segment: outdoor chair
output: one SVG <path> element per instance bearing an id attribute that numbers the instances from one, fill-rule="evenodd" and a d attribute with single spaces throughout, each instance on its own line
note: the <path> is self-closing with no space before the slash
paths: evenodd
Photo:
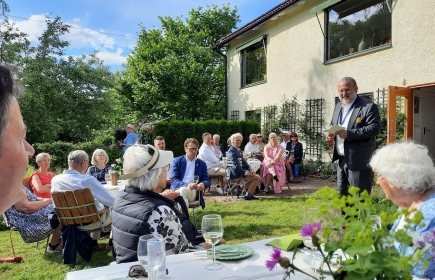
<path id="1" fill-rule="evenodd" d="M 10 241 L 11 243 L 12 249 L 14 252 L 14 249 L 11 232 L 12 232 L 14 225 L 10 223 L 8 217 L 6 213 L 4 213 L 2 214 L 3 220 L 7 228 L 9 228 Z M 35 250 L 36 249 L 38 249 L 39 244 L 42 240 L 46 239 L 46 244 L 44 252 L 44 254 L 46 254 L 50 236 L 51 236 L 51 232 L 45 239 L 45 237 L 42 239 L 36 242 Z"/>
<path id="2" fill-rule="evenodd" d="M 244 184 L 245 184 L 245 180 L 242 178 L 232 179 L 231 181 L 230 176 L 230 168 L 232 168 L 233 164 L 231 160 L 227 157 L 223 157 L 223 163 L 225 168 L 227 172 L 227 177 L 226 175 L 227 181 L 226 196 L 226 200 L 228 200 L 228 196 L 231 192 L 231 197 L 233 197 L 233 192 L 236 191 L 236 194 L 238 198 L 239 198 L 241 194 L 242 198 L 246 191 Z"/>
<path id="3" fill-rule="evenodd" d="M 55 205 L 55 210 L 62 225 L 65 226 L 83 226 L 99 222 L 100 224 L 100 228 L 86 232 L 109 232 L 111 229 L 111 224 L 104 227 L 100 216 L 109 211 L 108 207 L 97 213 L 97 209 L 95 205 L 95 200 L 89 188 L 77 189 L 73 191 L 59 192 L 52 193 L 52 198 Z"/>
<path id="4" fill-rule="evenodd" d="M 192 209 L 192 213 L 194 218 L 194 225 L 197 226 L 196 216 L 195 209 L 199 207 L 200 205 L 199 199 L 195 201 L 189 202 L 189 209 Z"/>

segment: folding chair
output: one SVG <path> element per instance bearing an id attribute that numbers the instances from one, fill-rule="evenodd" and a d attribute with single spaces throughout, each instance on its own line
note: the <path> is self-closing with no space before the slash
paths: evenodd
<path id="1" fill-rule="evenodd" d="M 14 253 L 14 248 L 12 240 L 11 232 L 14 225 L 9 222 L 9 219 L 6 213 L 3 213 L 2 215 L 5 225 L 9 228 L 10 238 L 12 249 Z M 46 254 L 50 236 L 52 235 L 50 234 L 49 234 L 46 239 L 46 244 L 44 252 L 44 254 Z M 36 249 L 38 249 L 39 243 L 44 239 L 42 239 L 36 242 L 35 250 Z M 15 252 L 14 255 L 15 257 Z"/>
<path id="2" fill-rule="evenodd" d="M 227 172 L 226 179 L 227 177 L 226 199 L 226 201 L 228 200 L 228 196 L 231 192 L 231 197 L 233 197 L 233 192 L 235 189 L 238 199 L 241 195 L 243 197 L 246 191 L 246 189 L 244 185 L 245 181 L 243 178 L 234 179 L 230 180 L 230 170 L 233 166 L 233 165 L 232 161 L 228 158 L 227 157 L 223 157 L 223 163 L 225 168 Z M 241 161 L 241 159 L 238 160 Z"/>
<path id="3" fill-rule="evenodd" d="M 55 210 L 62 225 L 67 226 L 73 225 L 76 226 L 83 226 L 100 222 L 100 228 L 86 232 L 109 232 L 111 229 L 111 224 L 104 226 L 101 217 L 102 215 L 110 210 L 106 208 L 99 212 L 97 210 L 95 204 L 95 200 L 89 188 L 77 189 L 73 191 L 57 192 L 51 194 L 55 205 Z"/>

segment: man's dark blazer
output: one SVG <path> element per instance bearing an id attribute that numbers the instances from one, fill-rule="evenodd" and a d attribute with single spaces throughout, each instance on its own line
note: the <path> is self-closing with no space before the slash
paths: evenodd
<path id="1" fill-rule="evenodd" d="M 380 131 L 380 118 L 378 106 L 368 99 L 358 96 L 355 101 L 355 105 L 349 120 L 347 128 L 347 137 L 344 142 L 344 156 L 347 167 L 352 171 L 361 171 L 369 168 L 368 164 L 371 156 L 376 146 L 376 137 Z M 339 116 L 342 106 L 340 101 L 336 106 L 332 118 L 331 125 L 339 125 Z M 340 158 L 338 153 L 334 145 L 333 162 Z M 334 141 L 337 141 L 337 135 Z"/>
<path id="2" fill-rule="evenodd" d="M 245 177 L 245 171 L 251 169 L 250 165 L 246 162 L 239 150 L 235 146 L 231 146 L 228 150 L 226 154 L 229 159 L 230 159 L 233 165 L 229 170 L 230 170 L 230 179 L 233 179 Z M 239 158 L 243 159 L 242 160 L 242 164 L 239 163 Z"/>
<path id="3" fill-rule="evenodd" d="M 302 143 L 298 142 L 297 141 L 295 148 L 294 147 L 294 152 L 295 164 L 298 164 L 302 162 L 303 154 L 303 147 Z M 291 141 L 287 143 L 286 150 L 290 152 L 291 150 L 291 146 L 292 142 Z"/>
<path id="4" fill-rule="evenodd" d="M 171 190 L 175 190 L 183 186 L 188 185 L 182 181 L 184 177 L 186 168 L 186 156 L 185 155 L 174 158 L 171 164 Z M 210 187 L 210 182 L 209 177 L 207 171 L 207 167 L 205 162 L 197 158 L 196 157 L 194 175 L 199 176 L 199 183 L 203 182 L 205 185 L 205 187 Z"/>

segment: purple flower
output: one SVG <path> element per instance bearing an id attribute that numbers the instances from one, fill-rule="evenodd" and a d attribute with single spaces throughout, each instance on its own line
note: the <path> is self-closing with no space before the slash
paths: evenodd
<path id="1" fill-rule="evenodd" d="M 281 256 L 281 250 L 274 248 L 271 255 L 271 260 L 267 260 L 266 262 L 266 266 L 271 272 L 277 264 Z"/>
<path id="2" fill-rule="evenodd" d="M 302 226 L 301 229 L 300 233 L 302 237 L 310 237 L 317 233 L 318 232 L 322 230 L 322 226 L 321 223 L 317 222 L 315 223 L 314 223 Z"/>
<path id="3" fill-rule="evenodd" d="M 417 241 L 417 245 L 422 248 L 424 248 L 426 244 L 425 242 L 420 240 L 421 241 Z"/>

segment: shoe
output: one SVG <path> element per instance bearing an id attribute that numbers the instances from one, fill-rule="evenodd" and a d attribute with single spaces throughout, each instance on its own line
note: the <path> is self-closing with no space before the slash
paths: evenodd
<path id="1" fill-rule="evenodd" d="M 216 191 L 221 195 L 223 195 L 223 193 L 224 193 L 222 189 L 218 184 L 216 187 Z"/>
<path id="2" fill-rule="evenodd" d="M 258 200 L 260 199 L 251 194 L 249 194 L 245 196 L 245 200 Z"/>
<path id="3" fill-rule="evenodd" d="M 46 252 L 49 253 L 58 253 L 62 252 L 62 243 L 60 243 L 53 245 L 50 243 L 49 242 Z"/>
<path id="4" fill-rule="evenodd" d="M 240 185 L 238 186 L 237 187 L 237 192 L 236 193 L 237 197 L 239 197 L 242 191 L 242 186 Z"/>

